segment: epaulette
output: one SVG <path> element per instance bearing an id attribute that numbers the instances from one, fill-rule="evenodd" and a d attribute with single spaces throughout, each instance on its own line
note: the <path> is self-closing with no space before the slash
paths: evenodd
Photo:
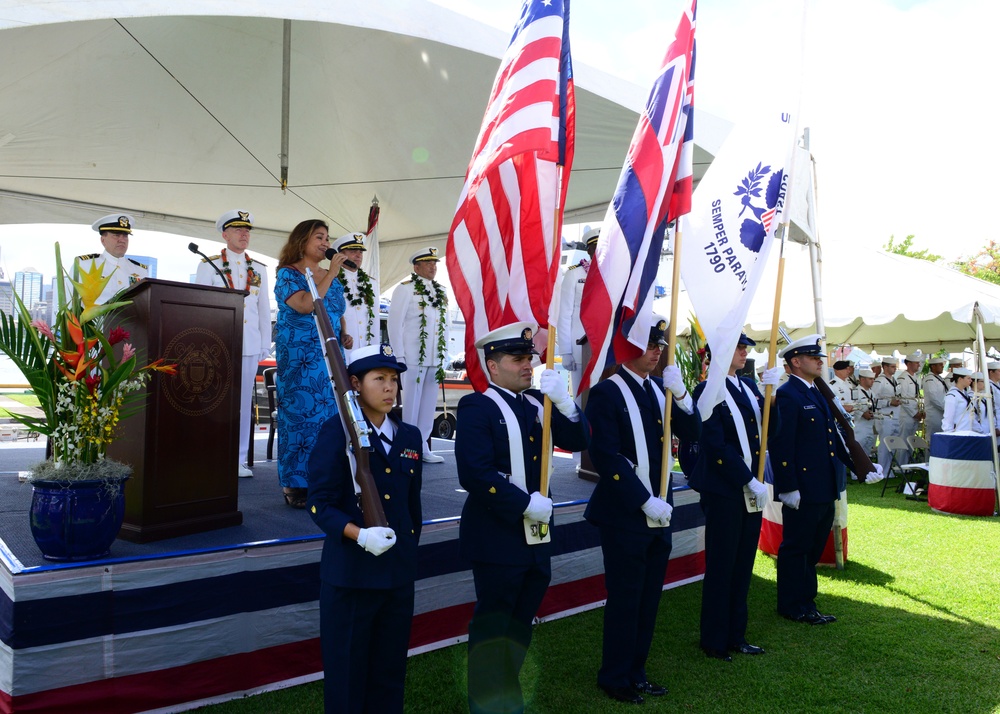
<path id="1" fill-rule="evenodd" d="M 571 265 L 567 268 L 567 272 L 576 268 L 580 267 L 580 265 L 579 263 Z"/>
<path id="2" fill-rule="evenodd" d="M 409 284 L 413 281 L 408 279 L 406 280 L 405 280 L 400 284 L 405 285 Z"/>
<path id="3" fill-rule="evenodd" d="M 833 380 L 830 380 L 829 384 L 833 385 L 836 384 L 836 379 L 831 379 Z"/>
<path id="4" fill-rule="evenodd" d="M 99 253 L 95 253 L 91 254 L 81 255 L 77 257 L 77 260 L 91 260 L 99 258 L 101 254 Z"/>
<path id="5" fill-rule="evenodd" d="M 214 261 L 221 258 L 221 254 L 219 255 L 212 256 L 207 259 L 203 258 L 201 262 L 204 263 L 211 261 Z"/>
<path id="6" fill-rule="evenodd" d="M 134 259 L 128 258 L 129 261 L 135 265 L 143 269 L 148 270 L 148 266 L 144 264 L 140 263 Z"/>

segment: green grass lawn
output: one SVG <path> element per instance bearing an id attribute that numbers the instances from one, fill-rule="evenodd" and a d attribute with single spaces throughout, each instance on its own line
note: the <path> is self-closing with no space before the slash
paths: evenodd
<path id="1" fill-rule="evenodd" d="M 39 407 L 40 405 L 38 398 L 34 394 L 28 393 L 6 393 L 3 395 L 26 406 Z M 0 409 L 0 418 L 6 417 L 10 416 L 9 412 L 1 407 Z"/>
<path id="2" fill-rule="evenodd" d="M 819 610 L 838 616 L 838 622 L 818 627 L 788 622 L 776 615 L 775 563 L 758 552 L 750 596 L 749 641 L 767 649 L 763 657 L 736 656 L 732 664 L 706 658 L 697 646 L 701 583 L 665 591 L 647 670 L 651 680 L 667 685 L 671 692 L 661 700 L 646 699 L 645 710 L 692 712 L 852 712 L 957 713 L 1000 712 L 1000 519 L 940 515 L 891 491 L 879 498 L 880 487 L 850 486 L 849 557 L 846 570 L 820 569 Z M 595 685 L 601 645 L 602 609 L 538 625 L 522 676 L 529 711 L 544 713 L 635 711 L 637 707 L 610 702 Z M 416 714 L 466 712 L 464 644 L 413 657 L 408 665 L 406 710 Z M 322 712 L 321 681 L 198 710 L 212 714 Z"/>

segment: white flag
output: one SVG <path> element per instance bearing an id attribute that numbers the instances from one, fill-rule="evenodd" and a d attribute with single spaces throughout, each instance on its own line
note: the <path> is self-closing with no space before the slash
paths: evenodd
<path id="1" fill-rule="evenodd" d="M 699 398 L 699 410 L 703 420 L 709 417 L 716 404 L 722 401 L 721 390 L 751 303 L 772 246 L 790 185 L 788 176 L 794 144 L 794 126 L 790 114 L 778 114 L 759 124 L 743 124 L 734 129 L 694 192 L 691 211 L 684 229 L 685 246 L 681 258 L 681 272 L 688 294 L 713 356 L 704 390 Z"/>

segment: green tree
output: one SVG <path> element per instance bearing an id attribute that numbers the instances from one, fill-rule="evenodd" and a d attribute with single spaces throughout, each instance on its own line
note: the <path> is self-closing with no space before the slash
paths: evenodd
<path id="1" fill-rule="evenodd" d="M 955 268 L 964 273 L 991 283 L 1000 284 L 1000 248 L 995 241 L 990 240 L 989 244 L 973 256 L 961 259 L 954 264 Z"/>
<path id="2" fill-rule="evenodd" d="M 911 234 L 898 244 L 894 243 L 894 236 L 890 236 L 888 243 L 882 246 L 886 252 L 934 262 L 941 260 L 943 256 L 930 253 L 928 250 L 915 250 L 913 247 L 914 235 Z"/>

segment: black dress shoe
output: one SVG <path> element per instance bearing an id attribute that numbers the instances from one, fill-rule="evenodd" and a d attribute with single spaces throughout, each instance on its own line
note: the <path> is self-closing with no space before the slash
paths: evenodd
<path id="1" fill-rule="evenodd" d="M 826 624 L 830 621 L 816 611 L 812 611 L 795 616 L 783 615 L 787 619 L 797 622 L 813 625 L 817 625 Z"/>
<path id="2" fill-rule="evenodd" d="M 708 657 L 718 659 L 727 662 L 732 662 L 732 657 L 727 652 L 713 648 L 703 647 L 702 649 Z"/>
<path id="3" fill-rule="evenodd" d="M 608 697 L 620 702 L 635 704 L 643 704 L 644 698 L 628 687 L 618 687 L 599 685 Z"/>
<path id="4" fill-rule="evenodd" d="M 836 622 L 837 618 L 832 615 L 828 615 L 820 613 L 818 611 L 814 611 L 810 614 L 824 619 L 828 623 Z"/>
<path id="5" fill-rule="evenodd" d="M 640 694 L 642 694 L 655 697 L 664 696 L 668 693 L 668 689 L 664 686 L 652 683 L 647 680 L 640 683 L 632 683 L 632 689 Z"/>
<path id="6" fill-rule="evenodd" d="M 744 642 L 738 645 L 730 646 L 729 650 L 735 652 L 747 655 L 757 655 L 764 654 L 765 650 L 761 647 Z"/>

